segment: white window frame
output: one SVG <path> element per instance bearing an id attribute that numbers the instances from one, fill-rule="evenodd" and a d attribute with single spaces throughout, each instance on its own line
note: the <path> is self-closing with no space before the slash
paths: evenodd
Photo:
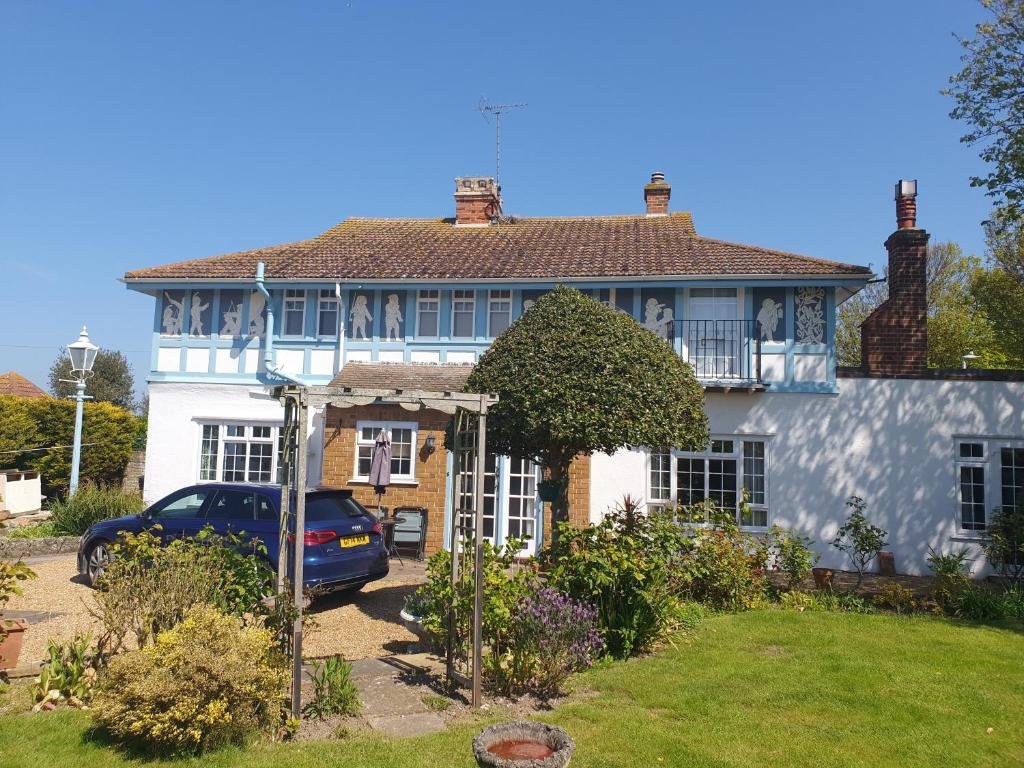
<path id="1" fill-rule="evenodd" d="M 197 483 L 214 483 L 225 482 L 267 485 L 277 485 L 281 446 L 280 441 L 281 430 L 279 424 L 238 420 L 230 420 L 224 422 L 205 420 L 199 422 L 199 452 L 196 471 Z M 246 447 L 244 462 L 244 479 L 224 480 L 226 449 L 226 443 L 243 443 Z M 264 480 L 250 479 L 250 449 L 252 445 L 272 445 L 269 479 Z M 216 455 L 213 469 L 214 477 L 204 477 L 203 459 L 206 455 L 207 429 L 216 429 Z M 266 428 L 270 430 L 269 437 L 253 437 L 253 428 Z M 237 427 L 243 430 L 243 436 L 228 436 L 228 427 Z"/>
<path id="2" fill-rule="evenodd" d="M 416 306 L 416 336 L 420 339 L 438 339 L 440 335 L 440 321 L 441 291 L 438 289 L 421 289 L 417 291 Z M 422 331 L 422 318 L 425 313 L 433 313 L 435 317 L 436 334 L 424 334 Z M 434 304 L 434 309 L 425 309 L 423 305 Z"/>
<path id="3" fill-rule="evenodd" d="M 739 434 L 714 434 L 707 449 L 703 451 L 684 451 L 674 449 L 670 451 L 648 451 L 645 464 L 648 510 L 663 510 L 667 507 L 676 506 L 678 502 L 678 459 L 696 459 L 704 461 L 704 498 L 709 498 L 711 492 L 708 460 L 720 459 L 736 461 L 736 491 L 737 501 L 735 509 L 736 519 L 743 529 L 757 531 L 767 531 L 772 525 L 771 491 L 770 484 L 772 460 L 772 437 L 767 435 Z M 740 508 L 745 483 L 744 446 L 749 443 L 761 443 L 764 448 L 764 484 L 763 501 L 757 504 L 752 501 L 747 503 L 752 512 L 764 511 L 766 520 L 765 525 L 748 525 L 741 523 Z M 651 482 L 654 457 L 669 456 L 669 492 L 667 497 L 656 492 Z M 732 441 L 732 450 L 711 450 L 722 441 Z"/>
<path id="4" fill-rule="evenodd" d="M 282 302 L 282 311 L 281 338 L 305 338 L 305 328 L 307 297 L 305 289 L 285 289 Z M 289 318 L 289 314 L 293 314 L 297 311 L 301 313 L 301 331 L 297 334 L 287 332 Z M 299 305 L 298 309 L 295 305 Z"/>
<path id="5" fill-rule="evenodd" d="M 493 327 L 494 314 L 503 314 L 507 316 L 506 330 L 511 325 L 512 321 L 512 306 L 513 302 L 511 289 L 492 289 L 488 291 L 487 306 L 487 334 L 489 338 L 494 338 L 501 333 L 495 334 Z M 502 305 L 506 305 L 506 309 L 496 309 L 496 305 Z"/>
<path id="6" fill-rule="evenodd" d="M 414 422 L 363 420 L 356 423 L 353 472 L 353 482 L 369 482 L 369 474 L 361 474 L 359 470 L 360 448 L 372 447 L 375 441 L 367 441 L 362 438 L 363 429 L 369 428 L 374 429 L 378 428 L 390 431 L 394 438 L 394 431 L 398 429 L 411 430 L 411 442 L 410 469 L 409 473 L 391 473 L 391 482 L 395 484 L 414 484 L 416 480 L 416 469 L 418 445 L 418 424 Z M 372 449 L 370 454 L 372 459 Z"/>
<path id="7" fill-rule="evenodd" d="M 475 339 L 476 335 L 476 291 L 471 289 L 456 289 L 451 292 L 451 317 L 450 338 L 455 339 Z M 471 321 L 471 326 L 469 335 L 456 335 L 455 331 L 456 325 L 456 313 L 463 314 L 467 313 L 465 309 L 456 310 L 457 304 L 468 304 L 472 308 L 469 310 Z"/>
<path id="8" fill-rule="evenodd" d="M 1024 438 L 1017 437 L 956 435 L 953 441 L 953 457 L 955 513 L 956 531 L 955 538 L 983 538 L 994 510 L 1003 506 L 1002 463 L 1002 449 L 1024 449 Z M 961 481 L 961 468 L 980 468 L 983 472 L 983 485 L 985 497 L 982 503 L 984 517 L 981 525 L 968 528 L 964 526 L 963 511 L 963 485 Z M 982 457 L 963 457 L 960 452 L 962 444 L 980 444 L 982 448 Z"/>
<path id="9" fill-rule="evenodd" d="M 317 324 L 317 335 L 319 339 L 334 340 L 338 339 L 341 314 L 341 309 L 340 300 L 332 289 L 320 289 L 318 293 L 316 322 Z M 322 314 L 328 305 L 333 305 L 333 311 L 335 314 L 335 320 L 333 332 L 329 333 L 324 333 L 321 322 Z"/>

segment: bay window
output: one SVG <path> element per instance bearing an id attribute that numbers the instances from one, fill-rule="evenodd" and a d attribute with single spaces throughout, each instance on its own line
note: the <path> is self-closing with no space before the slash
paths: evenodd
<path id="1" fill-rule="evenodd" d="M 706 450 L 698 452 L 672 451 L 658 451 L 650 453 L 649 468 L 648 506 L 653 509 L 684 508 L 705 500 L 711 500 L 722 509 L 734 511 L 738 525 L 754 528 L 767 528 L 769 524 L 768 473 L 768 442 L 763 438 L 731 436 L 712 439 Z M 746 490 L 747 503 L 742 502 Z"/>
<path id="2" fill-rule="evenodd" d="M 262 424 L 224 423 L 208 423 L 202 425 L 200 452 L 199 481 L 269 484 L 277 482 L 277 469 L 280 459 L 280 431 L 277 426 Z"/>
<path id="3" fill-rule="evenodd" d="M 961 531 L 976 534 L 986 530 L 992 509 L 1003 507 L 1015 507 L 1024 502 L 1024 440 L 974 437 L 959 438 L 954 441 L 954 465 L 956 484 L 958 526 Z"/>

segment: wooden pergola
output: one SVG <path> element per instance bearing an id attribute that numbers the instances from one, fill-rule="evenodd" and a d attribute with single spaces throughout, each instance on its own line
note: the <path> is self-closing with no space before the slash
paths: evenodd
<path id="1" fill-rule="evenodd" d="M 399 389 L 386 387 L 304 386 L 290 384 L 274 388 L 273 394 L 284 407 L 283 443 L 279 477 L 281 492 L 277 594 L 286 599 L 290 583 L 296 614 L 291 633 L 292 678 L 291 689 L 291 707 L 294 718 L 301 715 L 303 591 L 303 543 L 305 531 L 305 493 L 307 482 L 307 454 L 309 411 L 328 408 L 351 408 L 379 404 L 396 405 L 408 411 L 435 410 L 451 415 L 455 421 L 452 450 L 455 455 L 453 487 L 458 494 L 465 486 L 464 476 L 472 474 L 472 509 L 453 504 L 452 535 L 452 582 L 454 587 L 459 579 L 461 562 L 456 552 L 460 547 L 473 553 L 475 594 L 472 622 L 472 639 L 467 676 L 456 669 L 453 631 L 449 631 L 447 670 L 449 679 L 471 686 L 473 706 L 479 706 L 481 697 L 482 600 L 483 596 L 483 538 L 479 535 L 483 526 L 487 412 L 498 400 L 497 395 L 458 392 Z M 472 535 L 457 541 L 458 519 L 472 519 L 472 525 L 461 528 Z M 449 627 L 454 630 L 457 618 L 453 611 L 449 618 Z"/>

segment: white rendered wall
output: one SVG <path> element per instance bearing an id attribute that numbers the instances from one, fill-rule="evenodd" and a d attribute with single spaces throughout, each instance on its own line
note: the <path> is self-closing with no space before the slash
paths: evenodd
<path id="1" fill-rule="evenodd" d="M 269 396 L 267 389 L 252 385 L 228 384 L 149 382 L 150 395 L 144 496 L 147 503 L 152 503 L 175 490 L 199 482 L 199 459 L 202 422 L 226 422 L 237 421 L 281 425 L 283 421 L 283 407 Z M 308 486 L 319 485 L 321 474 L 322 421 L 311 415 L 308 460 Z"/>
<path id="2" fill-rule="evenodd" d="M 710 393 L 706 401 L 712 433 L 764 435 L 770 439 L 769 485 L 771 522 L 812 536 L 822 554 L 822 565 L 848 567 L 844 558 L 829 544 L 847 513 L 845 502 L 850 495 L 859 495 L 867 501 L 869 518 L 889 531 L 888 550 L 895 552 L 897 569 L 904 573 L 929 573 L 926 562 L 929 545 L 941 551 L 968 549 L 978 577 L 985 571 L 977 539 L 958 530 L 953 435 L 1024 438 L 1024 383 L 842 378 L 838 395 L 782 393 L 764 394 Z M 596 520 L 627 493 L 647 499 L 646 463 L 638 459 L 639 452 L 621 451 L 614 456 L 594 455 L 591 473 L 591 518 Z"/>

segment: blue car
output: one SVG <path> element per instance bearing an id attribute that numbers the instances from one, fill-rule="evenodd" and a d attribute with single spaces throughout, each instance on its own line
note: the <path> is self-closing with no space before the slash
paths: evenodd
<path id="1" fill-rule="evenodd" d="M 165 543 L 175 539 L 194 536 L 208 524 L 219 534 L 244 533 L 265 544 L 268 564 L 276 571 L 279 554 L 279 526 L 280 488 L 272 486 L 212 483 L 187 487 L 168 495 L 138 515 L 123 516 L 94 524 L 84 533 L 78 554 L 78 572 L 91 586 L 101 574 L 111 557 L 110 547 L 121 531 L 135 533 L 152 529 Z M 349 489 L 307 491 L 306 497 L 303 586 L 324 591 L 360 588 L 369 582 L 383 577 L 389 572 L 389 561 L 380 524 L 374 516 L 354 499 Z"/>

